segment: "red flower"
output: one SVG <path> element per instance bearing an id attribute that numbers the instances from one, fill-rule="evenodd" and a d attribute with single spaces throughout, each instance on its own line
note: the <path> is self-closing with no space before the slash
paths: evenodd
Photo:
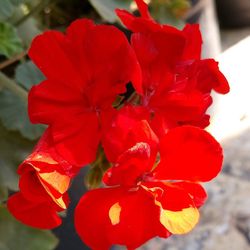
<path id="1" fill-rule="evenodd" d="M 155 114 L 158 124 L 160 120 L 166 132 L 169 128 L 185 124 L 195 125 L 204 128 L 209 124 L 209 116 L 205 114 L 207 109 L 212 103 L 211 91 L 214 90 L 222 94 L 228 93 L 229 89 L 228 82 L 218 68 L 218 63 L 212 59 L 206 60 L 201 60 L 201 49 L 202 41 L 198 24 L 193 25 L 187 24 L 183 30 L 181 31 L 167 25 L 161 25 L 155 22 L 150 16 L 147 5 L 141 0 L 135 0 L 141 13 L 141 17 L 136 17 L 124 10 L 115 10 L 126 27 L 133 31 L 131 39 L 131 44 L 135 51 L 142 70 L 142 74 L 143 78 L 142 82 L 143 86 L 142 105 L 148 107 L 151 112 Z"/>
<path id="2" fill-rule="evenodd" d="M 33 153 L 19 166 L 18 172 L 20 176 L 20 191 L 10 197 L 7 204 L 10 211 L 17 219 L 30 226 L 47 229 L 57 227 L 61 222 L 58 212 L 66 209 L 69 202 L 67 193 L 71 180 L 82 166 L 93 161 L 100 141 L 106 156 L 113 166 L 104 173 L 103 182 L 108 187 L 93 190 L 84 195 L 76 208 L 75 219 L 76 229 L 82 240 L 91 248 L 97 250 L 109 249 L 113 244 L 124 245 L 130 250 L 135 249 L 153 237 L 157 236 L 166 238 L 173 234 L 182 234 L 191 231 L 199 220 L 199 207 L 203 205 L 207 197 L 206 193 L 200 183 L 210 181 L 220 172 L 223 158 L 222 150 L 218 142 L 208 133 L 201 129 L 209 125 L 209 117 L 205 112 L 212 102 L 211 90 L 224 94 L 230 90 L 227 81 L 218 68 L 218 63 L 211 59 L 201 60 L 201 48 L 202 40 L 198 25 L 188 25 L 181 31 L 169 26 L 156 23 L 149 14 L 148 7 L 143 0 L 136 0 L 142 17 L 136 17 L 124 10 L 116 10 L 125 25 L 133 32 L 130 45 L 121 31 L 112 26 L 104 25 L 95 26 L 92 21 L 85 19 L 78 20 L 71 24 L 65 34 L 53 31 L 48 31 L 34 39 L 29 52 L 31 58 L 48 79 L 32 88 L 29 94 L 29 115 L 32 122 L 47 124 L 49 127 L 39 142 Z M 137 95 L 119 104 L 116 110 L 113 106 L 118 94 L 126 92 L 126 84 L 132 82 Z M 100 155 L 93 169 L 105 160 L 100 148 Z"/>
<path id="3" fill-rule="evenodd" d="M 49 31 L 35 38 L 29 51 L 29 55 L 31 58 L 46 76 L 47 80 L 32 88 L 29 95 L 29 114 L 30 118 L 33 123 L 42 123 L 50 125 L 53 142 L 57 151 L 68 161 L 75 165 L 81 166 L 85 164 L 89 163 L 95 159 L 96 150 L 100 139 L 100 115 L 112 108 L 112 104 L 118 94 L 126 91 L 125 87 L 128 82 L 132 81 L 136 90 L 141 92 L 140 80 L 141 74 L 135 55 L 123 33 L 113 26 L 103 25 L 96 26 L 89 20 L 83 19 L 73 22 L 67 30 L 65 35 L 59 32 L 53 31 Z"/>
<path id="4" fill-rule="evenodd" d="M 75 216 L 75 223 L 76 229 L 82 240 L 93 249 L 107 250 L 114 244 L 124 245 L 131 250 L 136 248 L 154 236 L 167 237 L 173 234 L 181 234 L 189 232 L 199 220 L 198 208 L 206 201 L 206 192 L 198 182 L 209 181 L 219 173 L 222 163 L 222 149 L 212 136 L 203 130 L 195 127 L 184 126 L 170 130 L 160 141 L 160 163 L 155 165 L 155 160 L 159 157 L 154 149 L 157 145 L 157 140 L 140 141 L 140 136 L 135 144 L 120 155 L 114 165 L 105 173 L 103 181 L 109 187 L 90 191 L 82 197 L 76 209 Z M 147 133 L 152 139 L 154 134 L 151 129 Z"/>
<path id="5" fill-rule="evenodd" d="M 33 227 L 45 229 L 50 229 L 58 226 L 61 224 L 61 220 L 57 213 L 66 209 L 69 202 L 67 191 L 68 190 L 71 178 L 78 172 L 78 168 L 73 167 L 57 154 L 54 149 L 50 147 L 49 142 L 50 142 L 49 131 L 46 131 L 32 154 L 19 166 L 18 171 L 20 178 L 19 183 L 20 191 L 10 197 L 7 204 L 9 210 L 13 215 L 17 219 L 26 224 Z"/>

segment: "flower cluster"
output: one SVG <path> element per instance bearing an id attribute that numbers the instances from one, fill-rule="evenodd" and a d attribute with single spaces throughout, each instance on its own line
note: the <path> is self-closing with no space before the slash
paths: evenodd
<path id="1" fill-rule="evenodd" d="M 103 154 L 110 164 L 110 168 L 102 175 L 103 186 L 88 192 L 81 198 L 75 212 L 75 227 L 80 237 L 91 249 L 106 250 L 115 244 L 124 245 L 131 250 L 136 248 L 155 236 L 168 238 L 171 234 L 183 234 L 192 230 L 199 220 L 199 207 L 203 205 L 207 197 L 206 193 L 200 183 L 209 181 L 215 177 L 221 169 L 223 157 L 222 150 L 219 144 L 204 128 L 209 125 L 209 115 L 205 113 L 212 102 L 211 90 L 224 94 L 230 90 L 227 81 L 218 68 L 218 63 L 212 59 L 201 60 L 201 48 L 202 40 L 198 25 L 186 25 L 182 31 L 167 25 L 160 25 L 152 19 L 143 0 L 136 0 L 141 16 L 137 17 L 124 10 L 116 10 L 117 14 L 123 23 L 132 33 L 130 43 L 123 33 L 112 25 L 95 25 L 91 20 L 81 19 L 71 23 L 65 34 L 54 31 L 48 31 L 35 38 L 29 51 L 29 56 L 46 76 L 46 80 L 30 89 L 28 110 L 30 119 L 33 123 L 41 123 L 49 126 L 31 155 L 19 166 L 18 172 L 20 176 L 20 191 L 9 198 L 8 207 L 11 213 L 19 220 L 28 225 L 39 228 L 50 229 L 59 226 L 61 222 L 58 212 L 65 210 L 69 204 L 68 191 L 71 181 L 82 167 L 95 161 L 97 154 Z M 128 99 L 123 97 L 129 84 L 133 88 Z"/>

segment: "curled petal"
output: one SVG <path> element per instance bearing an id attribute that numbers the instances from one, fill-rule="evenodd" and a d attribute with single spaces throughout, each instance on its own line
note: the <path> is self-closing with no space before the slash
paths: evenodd
<path id="1" fill-rule="evenodd" d="M 40 202 L 40 203 L 29 201 L 31 200 L 26 200 L 22 194 L 18 193 L 13 195 L 8 199 L 7 205 L 9 210 L 15 218 L 25 224 L 36 228 L 45 229 L 51 229 L 57 227 L 61 224 L 61 218 L 58 216 L 57 211 L 51 203 L 45 202 Z"/>
<path id="2" fill-rule="evenodd" d="M 103 180 L 104 183 L 109 186 L 122 185 L 132 186 L 136 184 L 144 174 L 148 172 L 152 169 L 154 161 L 156 156 L 151 150 L 148 144 L 143 142 L 139 142 L 129 149 L 122 154 L 118 159 L 116 164 L 105 173 Z"/>
<path id="3" fill-rule="evenodd" d="M 37 205 L 41 203 L 48 203 L 53 205 L 58 211 L 66 209 L 68 204 L 67 192 L 69 187 L 72 176 L 76 174 L 77 170 L 58 155 L 54 149 L 50 146 L 50 142 L 49 131 L 47 130 L 42 137 L 35 148 L 34 152 L 20 165 L 18 169 L 18 173 L 21 177 L 19 183 L 20 191 L 24 199 L 27 200 L 34 205 Z"/>
<path id="4" fill-rule="evenodd" d="M 222 149 L 219 143 L 207 132 L 198 128 L 190 126 L 183 126 L 170 130 L 162 140 L 160 144 L 161 161 L 154 171 L 154 175 L 156 179 L 165 180 L 174 180 L 203 181 L 208 181 L 214 178 L 221 170 L 223 158 Z"/>
<path id="5" fill-rule="evenodd" d="M 140 12 L 141 16 L 145 18 L 151 19 L 151 17 L 148 9 L 148 5 L 142 0 L 135 0 L 136 3 Z"/>
<path id="6" fill-rule="evenodd" d="M 204 92 L 208 92 L 212 90 L 212 89 L 221 94 L 225 94 L 229 92 L 230 88 L 227 80 L 223 74 L 219 69 L 218 64 L 219 63 L 212 59 L 205 59 L 207 60 L 202 60 L 197 62 L 198 66 L 197 65 L 198 69 L 196 73 L 198 73 L 198 78 L 197 80 L 198 84 L 198 88 L 200 88 L 200 90 Z"/>
<path id="7" fill-rule="evenodd" d="M 110 162 L 116 163 L 120 155 L 136 144 L 142 142 L 148 143 L 152 149 L 152 153 L 156 151 L 158 147 L 158 139 L 157 137 L 150 127 L 148 123 L 149 117 L 149 112 L 145 109 L 140 107 L 124 106 L 112 119 L 108 121 L 108 125 L 105 129 L 103 134 L 102 143 L 107 157 Z"/>
<path id="8" fill-rule="evenodd" d="M 140 17 L 136 17 L 127 11 L 126 10 L 116 9 L 115 11 L 117 15 L 125 26 L 130 30 L 134 32 L 140 32 L 157 31 L 161 29 L 161 26 L 151 19 Z"/>

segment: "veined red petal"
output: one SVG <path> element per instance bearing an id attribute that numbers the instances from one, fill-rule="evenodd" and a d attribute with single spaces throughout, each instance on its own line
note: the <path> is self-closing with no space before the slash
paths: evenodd
<path id="1" fill-rule="evenodd" d="M 27 200 L 24 197 L 21 193 L 16 193 L 9 198 L 7 204 L 9 210 L 15 218 L 25 224 L 36 228 L 45 229 L 51 229 L 57 227 L 61 224 L 61 219 L 57 214 L 57 210 L 50 204 L 52 203 L 40 202 L 40 203 Z"/>
<path id="2" fill-rule="evenodd" d="M 160 144 L 161 161 L 154 171 L 154 175 L 156 179 L 165 180 L 174 180 L 203 181 L 208 181 L 214 178 L 221 170 L 223 158 L 222 149 L 219 143 L 207 132 L 198 128 L 190 126 L 183 126 L 170 130 L 162 140 Z"/>
<path id="3" fill-rule="evenodd" d="M 153 196 L 146 191 L 140 188 L 137 190 L 132 190 L 117 187 L 113 188 L 98 189 L 90 191 L 83 196 L 78 205 L 75 212 L 75 225 L 77 232 L 81 238 L 87 245 L 93 249 L 100 249 L 105 250 L 116 244 L 120 245 L 124 245 L 129 249 L 135 249 L 151 238 L 159 235 L 161 236 L 166 235 L 166 231 L 159 222 L 159 207 L 155 205 Z M 98 199 L 98 204 L 95 203 Z"/>
<path id="4" fill-rule="evenodd" d="M 154 94 L 155 89 L 160 83 L 165 84 L 166 88 L 172 83 L 168 81 L 168 75 L 175 67 L 175 65 L 180 58 L 183 51 L 185 45 L 185 41 L 183 35 L 169 32 L 152 32 L 150 33 L 134 33 L 131 38 L 131 44 L 134 49 L 137 56 L 139 62 L 142 68 L 143 84 L 144 95 Z"/>
<path id="5" fill-rule="evenodd" d="M 89 107 L 89 104 L 80 91 L 75 90 L 67 86 L 62 85 L 60 86 L 55 82 L 51 80 L 46 80 L 38 85 L 32 87 L 29 93 L 28 102 L 28 109 L 29 117 L 32 123 L 36 123 L 51 124 L 56 121 L 58 122 L 66 116 L 70 119 L 70 118 L 75 116 L 81 113 L 88 111 Z"/>

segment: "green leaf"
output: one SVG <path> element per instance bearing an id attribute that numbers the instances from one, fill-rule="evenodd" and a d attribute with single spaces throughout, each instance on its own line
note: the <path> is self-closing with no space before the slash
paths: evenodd
<path id="1" fill-rule="evenodd" d="M 43 132 L 45 127 L 42 125 L 34 125 L 30 123 L 27 112 L 27 104 L 22 100 L 14 94 L 7 90 L 4 90 L 0 92 L 0 119 L 5 127 L 9 130 L 13 130 L 14 131 L 18 130 L 25 138 L 32 140 L 38 139 L 41 135 Z"/>
<path id="2" fill-rule="evenodd" d="M 58 239 L 49 231 L 35 229 L 24 225 L 14 219 L 5 207 L 1 206 L 0 209 L 0 250 L 53 250 L 58 243 Z"/>
<path id="3" fill-rule="evenodd" d="M 45 126 L 41 125 L 35 125 L 31 124 L 28 117 L 27 108 L 27 103 L 26 103 L 14 94 L 8 90 L 2 90 L 0 93 L 0 119 L 5 127 L 10 130 L 16 131 L 17 130 L 26 138 L 33 140 L 38 139 L 44 131 Z M 43 75 L 37 67 L 30 61 L 21 64 L 16 68 L 15 77 L 17 82 L 21 85 L 28 90 L 30 89 L 32 85 L 39 83 L 45 79 Z"/>
<path id="4" fill-rule="evenodd" d="M 15 73 L 15 77 L 16 81 L 26 89 L 28 90 L 33 86 L 31 85 L 37 84 L 44 80 L 45 80 L 45 78 L 41 71 L 40 71 L 32 61 L 28 61 L 17 66 Z"/>
<path id="5" fill-rule="evenodd" d="M 14 6 L 12 4 L 10 0 L 0 0 L 0 21 L 3 21 L 7 19 L 12 15 L 14 10 Z"/>
<path id="6" fill-rule="evenodd" d="M 25 158 L 29 154 L 30 154 L 35 143 L 28 140 L 22 137 L 19 133 L 15 132 L 11 132 L 7 130 L 0 124 L 0 139 L 1 137 L 0 144 L 0 186 L 7 188 L 14 191 L 18 191 L 18 176 L 16 172 L 18 166 Z"/>
<path id="7" fill-rule="evenodd" d="M 10 1 L 13 5 L 17 6 L 24 2 L 24 0 L 10 0 Z M 0 0 L 0 1 L 1 1 L 2 0 Z"/>
<path id="8" fill-rule="evenodd" d="M 42 32 L 38 27 L 37 20 L 32 17 L 29 18 L 20 24 L 18 25 L 17 30 L 18 34 L 24 45 L 24 46 L 29 47 L 31 42 L 35 36 L 36 36 Z"/>
<path id="9" fill-rule="evenodd" d="M 129 9 L 131 2 L 132 1 L 124 0 L 89 0 L 92 5 L 104 20 L 105 20 L 112 23 L 116 22 L 118 18 L 117 17 L 114 11 L 117 8 L 125 9 Z"/>
<path id="10" fill-rule="evenodd" d="M 22 52 L 22 50 L 23 50 L 21 41 L 18 36 L 16 30 L 11 24 L 7 23 L 0 22 L 0 55 L 5 55 L 6 57 L 10 57 L 14 55 Z"/>

